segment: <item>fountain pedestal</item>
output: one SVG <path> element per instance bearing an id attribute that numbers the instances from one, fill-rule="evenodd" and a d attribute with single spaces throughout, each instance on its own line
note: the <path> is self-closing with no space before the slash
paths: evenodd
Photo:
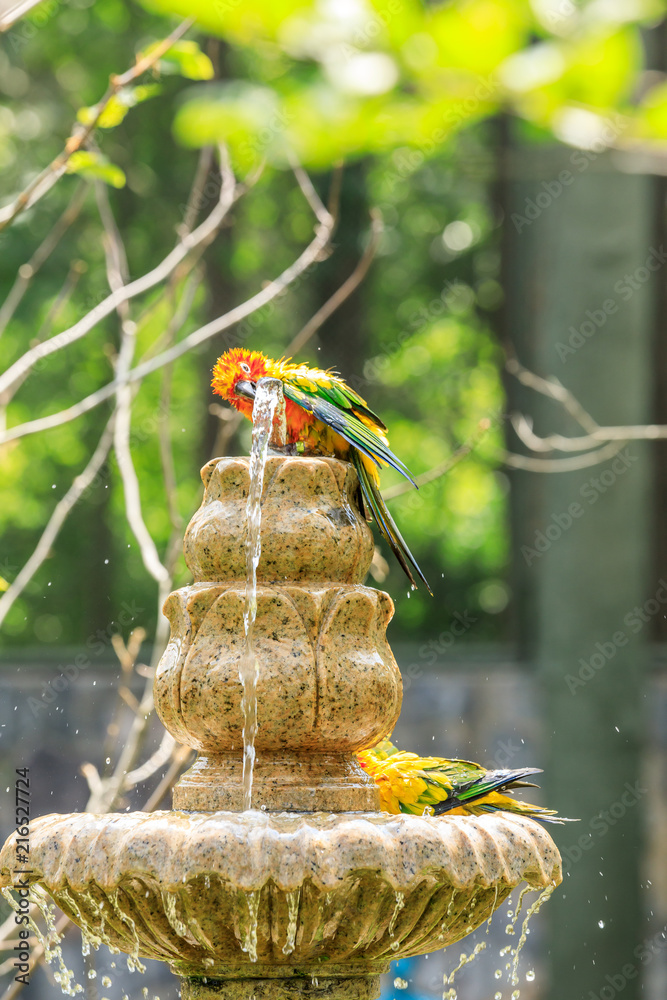
<path id="1" fill-rule="evenodd" d="M 372 746 L 393 728 L 401 708 L 401 679 L 384 632 L 394 610 L 389 596 L 362 585 L 373 553 L 372 535 L 360 512 L 358 484 L 353 467 L 333 459 L 270 457 L 265 472 L 254 644 L 259 663 L 256 752 L 251 811 L 242 812 L 243 724 L 239 667 L 244 648 L 246 502 L 249 486 L 247 459 L 218 459 L 204 467 L 205 496 L 186 533 L 184 552 L 196 582 L 170 595 L 165 605 L 172 636 L 155 675 L 155 701 L 161 720 L 176 739 L 198 751 L 197 761 L 174 788 L 174 810 L 147 814 L 45 816 L 31 825 L 31 880 L 42 883 L 58 904 L 92 939 L 134 955 L 165 960 L 182 979 L 182 995 L 190 1000 L 216 996 L 232 1000 L 306 996 L 369 1000 L 379 995 L 379 977 L 393 959 L 426 953 L 455 942 L 481 924 L 522 880 L 539 889 L 560 882 L 560 856 L 541 825 L 516 815 L 421 817 L 380 813 L 378 791 L 356 760 L 355 752 Z M 12 837 L 0 853 L 0 884 L 14 882 Z"/>

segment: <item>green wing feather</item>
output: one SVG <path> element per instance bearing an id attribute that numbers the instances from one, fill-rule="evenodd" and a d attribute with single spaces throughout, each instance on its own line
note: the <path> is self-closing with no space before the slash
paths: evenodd
<path id="1" fill-rule="evenodd" d="M 347 408 L 342 408 L 320 391 L 315 393 L 307 391 L 290 381 L 284 381 L 284 392 L 286 397 L 314 415 L 378 465 L 385 463 L 398 471 L 415 486 L 414 480 L 405 466 L 391 451 L 386 443 L 356 416 L 349 401 Z"/>
<path id="2" fill-rule="evenodd" d="M 316 381 L 305 378 L 292 381 L 284 380 L 284 392 L 286 397 L 310 412 L 346 440 L 352 446 L 350 456 L 359 478 L 364 499 L 379 528 L 411 582 L 416 586 L 413 569 L 432 594 L 429 584 L 401 535 L 386 506 L 377 485 L 369 473 L 362 459 L 363 454 L 379 466 L 384 463 L 394 468 L 416 487 L 414 480 L 405 466 L 393 453 L 382 439 L 358 417 L 359 412 L 373 421 L 379 429 L 386 430 L 385 426 L 358 395 L 338 381 Z"/>

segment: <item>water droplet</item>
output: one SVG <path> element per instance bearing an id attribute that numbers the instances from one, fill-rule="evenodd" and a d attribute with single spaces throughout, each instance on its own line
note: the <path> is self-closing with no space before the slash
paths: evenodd
<path id="1" fill-rule="evenodd" d="M 505 933 L 509 935 L 515 933 L 515 929 L 512 923 L 505 926 Z"/>
<path id="2" fill-rule="evenodd" d="M 520 994 L 520 990 L 517 989 L 512 992 L 511 996 L 511 1000 L 519 1000 Z"/>
<path id="3" fill-rule="evenodd" d="M 112 981 L 110 977 L 106 975 L 102 977 L 101 981 L 102 985 L 108 988 L 112 985 Z"/>
<path id="4" fill-rule="evenodd" d="M 525 977 L 528 982 L 532 982 L 535 978 L 535 974 L 534 970 L 528 970 Z"/>
<path id="5" fill-rule="evenodd" d="M 95 969 L 89 969 L 88 974 L 87 974 L 89 979 L 95 979 L 97 975 L 97 973 Z"/>
<path id="6" fill-rule="evenodd" d="M 392 941 L 390 945 L 391 950 L 393 951 L 397 951 L 400 947 L 400 943 L 397 941 Z"/>
<path id="7" fill-rule="evenodd" d="M 601 930 L 602 929 L 605 927 L 605 923 L 603 920 L 599 920 L 598 922 L 598 926 Z"/>
<path id="8" fill-rule="evenodd" d="M 494 994 L 494 1000 L 502 1000 L 502 992 L 499 991 Z"/>
<path id="9" fill-rule="evenodd" d="M 502 972 L 500 969 L 496 969 L 494 973 L 494 978 L 499 980 L 502 976 Z"/>
<path id="10" fill-rule="evenodd" d="M 400 977 L 396 977 L 393 982 L 394 987 L 397 989 L 403 990 L 408 988 L 408 981 Z"/>

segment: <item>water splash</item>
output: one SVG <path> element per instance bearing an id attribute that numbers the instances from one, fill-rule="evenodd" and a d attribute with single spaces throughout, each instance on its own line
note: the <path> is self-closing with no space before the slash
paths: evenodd
<path id="1" fill-rule="evenodd" d="M 492 905 L 490 914 L 486 922 L 486 934 L 488 937 L 490 929 L 491 922 L 496 910 L 497 902 L 499 891 L 499 885 L 496 885 L 495 890 L 494 900 Z"/>
<path id="2" fill-rule="evenodd" d="M 258 927 L 258 914 L 260 899 L 260 890 L 255 890 L 244 893 L 246 899 L 248 911 L 248 923 L 244 933 L 241 945 L 241 950 L 248 954 L 251 962 L 256 963 L 257 959 Z"/>
<path id="3" fill-rule="evenodd" d="M 241 706 L 243 715 L 243 810 L 249 810 L 252 806 L 252 788 L 255 757 L 255 740 L 257 729 L 257 683 L 259 675 L 259 664 L 254 647 L 254 628 L 257 610 L 257 569 L 261 554 L 261 501 L 266 460 L 273 427 L 273 421 L 279 399 L 277 380 L 261 380 L 257 383 L 253 411 L 253 428 L 249 470 L 250 484 L 246 507 L 247 526 L 246 561 L 246 583 L 244 617 L 245 648 L 239 664 L 239 675 L 243 690 Z"/>
<path id="4" fill-rule="evenodd" d="M 138 971 L 141 975 L 145 973 L 146 967 L 139 957 L 140 940 L 134 919 L 126 911 L 119 903 L 119 889 L 115 889 L 108 892 L 108 897 L 114 912 L 119 918 L 129 929 L 132 939 L 132 949 L 130 953 L 126 955 L 126 961 L 127 967 L 130 972 Z M 119 950 L 112 946 L 108 940 L 104 940 L 114 953 Z M 100 912 L 102 913 L 103 906 L 100 903 Z M 104 925 L 104 918 L 102 914 L 102 928 Z M 89 927 L 87 932 L 90 933 Z"/>
<path id="5" fill-rule="evenodd" d="M 405 906 L 405 893 L 396 890 L 395 895 L 395 903 L 394 908 L 388 929 L 388 933 L 390 937 L 394 937 L 396 922 L 401 911 Z"/>
<path id="6" fill-rule="evenodd" d="M 450 989 L 443 992 L 443 1000 L 456 1000 L 457 996 L 457 991 L 451 986 L 457 973 L 466 965 L 471 963 L 487 946 L 486 940 L 482 940 L 477 943 L 470 954 L 461 953 L 459 963 L 444 980 L 444 986 L 450 986 Z"/>
<path id="7" fill-rule="evenodd" d="M 162 894 L 165 915 L 171 927 L 179 937 L 186 938 L 188 935 L 188 927 L 186 923 L 180 919 L 177 910 L 177 895 L 168 891 L 163 891 Z"/>
<path id="8" fill-rule="evenodd" d="M 526 894 L 532 891 L 532 887 L 528 885 L 523 887 L 519 894 L 515 910 L 508 909 L 507 914 L 509 921 L 505 928 L 505 933 L 509 935 L 514 935 L 516 926 L 522 907 L 524 898 Z"/>
<path id="9" fill-rule="evenodd" d="M 552 884 L 542 891 L 538 897 L 531 905 L 528 909 L 522 925 L 522 930 L 513 959 L 511 977 L 511 983 L 514 987 L 519 983 L 518 970 L 518 966 L 520 953 L 526 941 L 528 924 L 530 919 L 534 914 L 538 913 L 543 904 L 548 900 L 555 890 L 556 886 Z"/>
<path id="10" fill-rule="evenodd" d="M 283 954 L 288 955 L 292 953 L 295 948 L 297 928 L 297 922 L 300 898 L 300 888 L 286 893 L 288 912 L 288 920 L 286 934 L 286 942 L 282 949 Z"/>
<path id="11" fill-rule="evenodd" d="M 38 886 L 30 886 L 28 898 L 30 903 L 37 907 L 44 920 L 46 929 L 44 933 L 34 919 L 32 914 L 28 911 L 28 925 L 43 948 L 46 961 L 50 964 L 58 964 L 53 976 L 64 994 L 71 996 L 83 992 L 83 987 L 75 981 L 73 970 L 69 969 L 65 963 L 61 945 L 62 939 L 56 928 L 55 909 L 49 902 L 42 888 Z M 26 913 L 20 907 L 10 888 L 2 888 L 2 894 L 16 913 Z"/>

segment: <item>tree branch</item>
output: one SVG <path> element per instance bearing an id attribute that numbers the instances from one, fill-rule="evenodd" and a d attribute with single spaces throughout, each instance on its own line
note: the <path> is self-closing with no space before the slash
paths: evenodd
<path id="1" fill-rule="evenodd" d="M 182 23 L 148 55 L 137 61 L 134 66 L 121 75 L 112 75 L 107 91 L 96 107 L 96 112 L 92 121 L 84 127 L 75 126 L 61 153 L 43 170 L 28 185 L 11 203 L 0 210 L 0 231 L 7 227 L 24 211 L 31 207 L 49 191 L 66 171 L 68 162 L 72 154 L 82 148 L 96 128 L 103 113 L 113 96 L 157 63 L 165 53 L 190 27 L 195 20 L 191 18 Z"/>
<path id="2" fill-rule="evenodd" d="M 571 436 L 556 434 L 542 436 L 535 434 L 531 418 L 523 414 L 512 414 L 510 420 L 519 438 L 530 450 L 543 453 L 564 452 L 589 452 L 594 449 L 593 455 L 601 456 L 594 460 L 591 455 L 580 457 L 584 460 L 578 465 L 574 460 L 568 460 L 569 464 L 561 466 L 561 471 L 585 467 L 607 459 L 611 453 L 602 446 L 616 441 L 615 455 L 628 440 L 654 440 L 667 439 L 667 425 L 656 425 L 600 426 L 581 404 L 577 398 L 554 377 L 545 379 L 529 371 L 515 359 L 511 357 L 507 362 L 506 369 L 525 385 L 560 404 L 587 433 L 583 435 Z M 513 464 L 517 468 L 530 468 L 537 471 L 558 471 L 536 465 L 534 459 L 525 459 L 529 464 Z M 523 462 L 523 456 L 511 455 L 512 463 Z"/>
<path id="3" fill-rule="evenodd" d="M 0 625 L 15 601 L 33 577 L 46 558 L 68 515 L 88 487 L 92 484 L 108 455 L 112 444 L 115 412 L 107 424 L 96 448 L 84 471 L 75 478 L 69 490 L 56 506 L 33 553 L 5 593 L 0 598 Z"/>
<path id="4" fill-rule="evenodd" d="M 76 188 L 69 204 L 27 263 L 23 264 L 19 269 L 13 285 L 0 309 L 0 336 L 1 336 L 29 287 L 32 280 L 58 244 L 65 233 L 77 218 L 87 195 L 90 185 L 86 182 L 81 182 Z"/>
<path id="5" fill-rule="evenodd" d="M 383 231 L 383 222 L 381 214 L 378 209 L 371 209 L 371 223 L 369 240 L 363 254 L 354 270 L 346 280 L 327 301 L 318 310 L 293 339 L 286 349 L 286 354 L 290 355 L 299 351 L 329 318 L 353 293 L 365 277 L 375 256 L 381 235 Z"/>
<path id="6" fill-rule="evenodd" d="M 330 215 L 326 224 L 319 225 L 314 238 L 298 258 L 275 279 L 249 299 L 220 317 L 199 328 L 181 341 L 152 359 L 143 362 L 129 372 L 123 381 L 116 379 L 72 406 L 55 414 L 22 424 L 10 429 L 0 437 L 0 444 L 61 425 L 79 417 L 114 395 L 120 385 L 137 381 L 169 364 L 202 343 L 236 324 L 276 298 L 317 260 L 329 241 L 336 221 Z M 105 304 L 113 299 L 116 306 L 123 297 L 116 293 L 106 299 Z M 136 282 L 125 287 L 126 298 L 130 297 L 127 292 Z M 192 237 L 201 230 L 201 225 Z M 4 380 L 0 379 L 0 390 Z"/>
<path id="7" fill-rule="evenodd" d="M 235 186 L 229 174 L 225 171 L 218 202 L 207 218 L 191 233 L 185 235 L 168 255 L 152 271 L 114 291 L 75 324 L 36 348 L 29 350 L 11 366 L 0 378 L 0 394 L 6 391 L 39 360 L 68 346 L 83 337 L 103 319 L 116 310 L 123 303 L 147 291 L 167 278 L 190 252 L 216 232 L 233 204 L 245 189 L 241 186 Z M 115 393 L 115 385 L 110 395 Z"/>

